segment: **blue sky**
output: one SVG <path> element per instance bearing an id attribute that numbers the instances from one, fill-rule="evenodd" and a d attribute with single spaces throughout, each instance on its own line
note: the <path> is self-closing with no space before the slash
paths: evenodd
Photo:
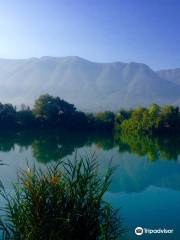
<path id="1" fill-rule="evenodd" d="M 0 0 L 0 58 L 22 58 L 48 56 L 69 56 L 73 55 L 82 57 L 93 61 L 102 62 L 120 61 L 125 62 L 133 61 L 146 63 L 154 69 L 171 68 L 180 67 L 180 0 L 5 0 Z"/>

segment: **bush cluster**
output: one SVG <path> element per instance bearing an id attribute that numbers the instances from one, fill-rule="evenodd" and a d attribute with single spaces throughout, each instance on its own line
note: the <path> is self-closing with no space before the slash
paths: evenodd
<path id="1" fill-rule="evenodd" d="M 156 104 L 152 104 L 149 108 L 138 108 L 134 110 L 130 111 L 128 116 L 120 112 L 117 116 L 116 119 L 116 128 L 124 133 L 143 134 L 151 134 L 161 132 L 175 132 L 180 131 L 180 112 L 178 107 L 171 106 L 169 105 L 163 106 L 161 107 Z"/>
<path id="2" fill-rule="evenodd" d="M 123 232 L 117 214 L 109 204 L 103 200 L 103 195 L 108 189 L 113 168 L 109 168 L 103 177 L 98 175 L 98 165 L 95 156 L 90 157 L 86 156 L 79 159 L 75 158 L 74 162 L 69 160 L 47 167 L 46 172 L 34 167 L 22 172 L 18 176 L 18 183 L 14 185 L 13 193 L 8 194 L 2 185 L 2 195 L 6 201 L 6 205 L 3 210 L 5 217 L 1 222 L 1 226 L 4 231 L 4 239 L 31 240 L 78 240 L 82 239 L 91 240 L 101 240 L 120 239 Z"/>

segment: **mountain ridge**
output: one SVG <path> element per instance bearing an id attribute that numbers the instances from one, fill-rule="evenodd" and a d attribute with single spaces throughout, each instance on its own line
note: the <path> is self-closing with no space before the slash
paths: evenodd
<path id="1" fill-rule="evenodd" d="M 0 101 L 12 103 L 18 105 L 22 103 L 32 105 L 35 99 L 41 94 L 47 93 L 58 96 L 76 105 L 79 109 L 83 110 L 92 111 L 111 110 L 115 111 L 121 108 L 129 108 L 139 106 L 147 106 L 155 102 L 161 105 L 166 104 L 174 104 L 179 105 L 180 101 L 180 84 L 173 82 L 172 78 L 164 77 L 164 72 L 154 71 L 146 64 L 133 62 L 125 63 L 119 61 L 108 63 L 98 63 L 81 58 L 77 56 L 57 57 L 44 56 L 39 58 L 19 59 L 4 59 L 0 58 Z"/>
<path id="2" fill-rule="evenodd" d="M 180 85 L 180 68 L 176 68 L 174 69 L 164 69 L 157 71 L 157 74 L 161 77 L 165 79 L 173 82 Z"/>

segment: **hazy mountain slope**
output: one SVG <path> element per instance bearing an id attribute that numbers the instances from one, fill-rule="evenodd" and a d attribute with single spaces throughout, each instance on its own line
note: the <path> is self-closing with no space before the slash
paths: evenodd
<path id="1" fill-rule="evenodd" d="M 75 104 L 79 108 L 83 110 L 90 110 L 95 111 L 108 109 L 112 110 L 116 110 L 122 107 L 133 107 L 139 105 L 148 105 L 154 102 L 161 104 L 172 103 L 178 103 L 180 94 L 180 86 L 174 83 L 161 78 L 146 65 L 137 63 L 122 63 L 118 62 L 112 63 L 94 63 L 78 57 L 66 57 L 62 58 L 46 57 L 21 60 L 12 60 L 0 59 L 0 101 L 7 102 L 11 102 L 18 105 L 22 103 L 32 104 L 35 98 L 44 93 L 48 93 L 59 96 L 64 99 Z"/>
<path id="2" fill-rule="evenodd" d="M 165 79 L 173 82 L 180 85 L 180 68 L 176 68 L 176 69 L 163 70 L 157 71 L 157 74 L 161 77 Z"/>

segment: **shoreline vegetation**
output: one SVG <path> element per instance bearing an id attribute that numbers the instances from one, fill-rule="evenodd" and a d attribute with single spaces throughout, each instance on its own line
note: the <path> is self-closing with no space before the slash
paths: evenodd
<path id="1" fill-rule="evenodd" d="M 116 122 L 115 126 L 118 131 L 119 129 L 122 133 L 129 134 L 141 134 L 148 135 L 168 133 L 176 133 L 180 131 L 180 114 L 179 107 L 177 107 L 169 105 L 165 105 L 161 107 L 160 106 L 156 104 L 152 104 L 149 108 L 140 107 L 133 110 L 127 111 L 123 110 L 119 112 L 116 118 Z"/>
<path id="2" fill-rule="evenodd" d="M 78 240 L 82 239 L 91 240 L 109 240 L 122 239 L 121 236 L 125 234 L 119 216 L 119 212 L 113 209 L 111 205 L 103 200 L 103 196 L 108 189 L 113 171 L 113 168 L 109 167 L 103 176 L 98 175 L 98 169 L 99 165 L 94 154 L 83 156 L 78 156 L 78 158 L 76 153 L 75 159 L 71 161 L 67 159 L 51 165 L 44 170 L 38 169 L 35 166 L 19 172 L 17 183 L 13 184 L 13 191 L 8 193 L 1 182 L 1 195 L 5 201 L 5 205 L 1 210 L 0 226 L 4 234 L 4 240 L 36 240 L 69 240 L 73 239 Z"/>
<path id="3" fill-rule="evenodd" d="M 0 103 L 0 129 L 15 129 L 19 130 L 36 129 L 51 129 L 84 130 L 107 131 L 114 131 L 129 134 L 145 134 L 147 135 L 167 133 L 175 133 L 180 132 L 180 114 L 179 107 L 169 105 L 159 106 L 157 104 L 153 104 L 148 108 L 141 107 L 133 109 L 127 110 L 122 109 L 115 113 L 110 111 L 95 113 L 87 113 L 77 110 L 74 105 L 67 102 L 57 97 L 50 96 L 49 94 L 44 94 L 37 99 L 32 109 L 22 103 L 20 111 L 18 110 L 11 104 L 4 104 Z"/>

